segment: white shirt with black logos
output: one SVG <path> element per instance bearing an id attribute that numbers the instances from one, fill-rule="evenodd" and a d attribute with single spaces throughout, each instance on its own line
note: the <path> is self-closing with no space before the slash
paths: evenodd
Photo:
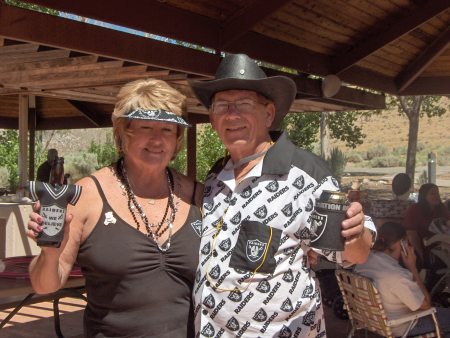
<path id="1" fill-rule="evenodd" d="M 197 337 L 326 337 L 322 304 L 318 285 L 311 270 L 306 254 L 310 247 L 310 215 L 322 190 L 338 190 L 338 184 L 320 158 L 306 151 L 296 148 L 283 133 L 260 162 L 236 185 L 231 160 L 224 165 L 215 166 L 207 177 L 204 194 L 202 235 L 199 266 L 194 287 L 194 309 Z M 322 251 L 329 260 L 341 263 L 341 252 Z"/>

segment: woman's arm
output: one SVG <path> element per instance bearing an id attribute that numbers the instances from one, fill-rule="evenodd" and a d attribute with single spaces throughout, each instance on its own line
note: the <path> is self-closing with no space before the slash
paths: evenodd
<path id="1" fill-rule="evenodd" d="M 66 221 L 64 228 L 64 238 L 61 244 L 60 248 L 42 247 L 41 252 L 38 256 L 34 258 L 29 267 L 31 283 L 36 292 L 42 294 L 54 292 L 61 288 L 66 282 L 76 259 L 81 242 L 83 226 L 88 220 L 90 215 L 95 210 L 94 206 L 99 203 L 95 187 L 91 179 L 85 178 L 78 182 L 83 188 L 80 198 L 75 207 L 70 205 L 67 207 Z M 28 236 L 35 239 L 37 234 L 42 231 L 40 224 L 42 223 L 42 217 L 37 213 L 41 207 L 38 201 L 34 208 L 35 212 L 30 215 Z"/>

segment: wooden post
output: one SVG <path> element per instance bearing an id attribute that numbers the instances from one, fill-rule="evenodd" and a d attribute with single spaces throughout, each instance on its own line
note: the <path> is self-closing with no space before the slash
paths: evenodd
<path id="1" fill-rule="evenodd" d="M 18 164 L 19 180 L 18 193 L 20 197 L 24 197 L 24 190 L 26 186 L 28 179 L 27 167 L 28 149 L 28 95 L 19 95 L 19 145 Z"/>
<path id="2" fill-rule="evenodd" d="M 34 95 L 30 95 L 29 98 L 28 120 L 29 126 L 29 179 L 34 181 L 35 177 L 34 173 L 35 169 L 35 141 L 36 119 L 36 98 Z"/>

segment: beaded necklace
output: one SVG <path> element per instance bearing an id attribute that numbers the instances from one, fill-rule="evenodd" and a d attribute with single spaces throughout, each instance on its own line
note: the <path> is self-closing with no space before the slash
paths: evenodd
<path id="1" fill-rule="evenodd" d="M 173 178 L 169 170 L 166 168 L 166 175 L 169 192 L 168 200 L 163 218 L 157 225 L 150 223 L 142 207 L 138 201 L 130 185 L 123 158 L 117 162 L 117 175 L 122 183 L 121 188 L 125 190 L 128 200 L 128 208 L 139 231 L 140 227 L 140 223 L 137 218 L 136 213 L 140 216 L 142 222 L 145 226 L 147 234 L 147 237 L 152 238 L 160 251 L 165 252 L 170 248 L 173 231 L 173 224 L 177 210 L 174 203 L 173 182 Z M 157 240 L 169 229 L 169 235 L 165 245 L 161 246 Z M 170 216 L 168 219 L 167 217 L 169 209 L 171 210 Z M 164 223 L 168 224 L 164 227 L 163 227 Z"/>

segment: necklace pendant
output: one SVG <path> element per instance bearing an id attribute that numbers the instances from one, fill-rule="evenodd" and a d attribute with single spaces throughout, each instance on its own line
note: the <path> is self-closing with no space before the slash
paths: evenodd
<path id="1" fill-rule="evenodd" d="M 148 202 L 148 204 L 153 205 L 155 204 L 155 199 L 149 199 Z"/>

